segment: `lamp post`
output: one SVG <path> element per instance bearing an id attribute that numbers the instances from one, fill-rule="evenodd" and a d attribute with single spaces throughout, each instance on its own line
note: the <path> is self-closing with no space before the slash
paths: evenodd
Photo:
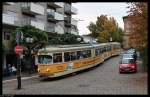
<path id="1" fill-rule="evenodd" d="M 26 41 L 29 45 L 28 47 L 27 45 L 28 51 L 28 53 L 30 61 L 28 62 L 31 62 L 31 48 L 30 44 L 34 43 L 33 42 L 33 38 L 28 37 L 27 36 Z M 28 65 L 29 65 L 29 64 L 28 63 Z M 30 69 L 31 69 L 31 68 L 30 67 Z"/>

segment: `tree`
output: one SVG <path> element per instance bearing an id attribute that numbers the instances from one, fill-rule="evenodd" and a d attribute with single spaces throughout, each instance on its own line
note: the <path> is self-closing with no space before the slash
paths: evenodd
<path id="1" fill-rule="evenodd" d="M 92 21 L 88 27 L 87 27 L 90 31 L 91 33 L 92 31 L 91 36 L 96 37 L 98 36 L 98 32 L 95 30 L 97 30 L 96 26 Z"/>
<path id="2" fill-rule="evenodd" d="M 91 22 L 88 27 L 89 31 L 90 29 L 91 35 L 92 36 L 96 38 L 98 38 L 98 42 L 102 43 L 104 42 L 108 42 L 110 41 L 110 37 L 112 37 L 113 41 L 122 42 L 121 39 L 122 41 L 121 37 L 122 39 L 122 34 L 121 34 L 123 31 L 122 29 L 118 27 L 118 23 L 116 21 L 113 17 L 108 18 L 107 15 L 102 15 L 98 17 L 97 16 L 97 20 L 95 24 Z M 120 32 L 121 30 L 122 32 Z"/>
<path id="3" fill-rule="evenodd" d="M 34 26 L 27 25 L 25 26 L 16 28 L 16 29 L 12 34 L 13 38 L 12 36 L 12 43 L 15 47 L 16 43 L 17 45 L 16 40 L 16 36 L 17 32 L 22 32 L 23 34 L 23 39 L 24 40 L 20 41 L 20 46 L 21 44 L 24 48 L 24 56 L 25 54 L 24 60 L 25 60 L 24 62 L 25 66 L 29 71 L 30 74 L 32 70 L 35 69 L 34 66 L 34 64 L 35 66 L 34 61 L 32 57 L 31 50 L 34 52 L 35 52 L 39 51 L 37 50 L 44 47 L 48 44 L 48 34 L 47 36 L 46 32 L 42 31 L 39 29 L 34 27 Z M 33 43 L 27 43 L 26 40 L 27 37 L 33 38 Z"/>
<path id="4" fill-rule="evenodd" d="M 132 25 L 135 26 L 131 29 L 133 29 L 133 32 L 130 38 L 131 41 L 132 39 L 131 44 L 136 44 L 135 47 L 136 48 L 139 50 L 142 57 L 141 57 L 143 61 L 143 62 L 146 66 L 148 64 L 147 61 L 147 50 L 148 36 L 147 38 L 148 34 L 148 21 L 147 23 L 148 19 L 148 3 L 146 2 L 132 2 L 134 3 L 129 3 L 129 4 L 128 8 L 131 9 L 127 12 L 129 12 L 129 16 L 135 17 L 133 18 L 135 19 L 131 19 Z M 134 37 L 134 41 L 133 39 Z"/>
<path id="5" fill-rule="evenodd" d="M 64 45 L 71 44 L 75 44 L 79 43 L 83 41 L 83 38 L 81 36 L 72 34 L 70 33 L 67 33 L 63 34 L 59 34 L 54 37 L 51 37 L 49 41 L 49 44 L 60 44 Z M 82 40 L 80 41 L 76 40 L 79 38 Z"/>
<path id="6" fill-rule="evenodd" d="M 16 44 L 16 42 L 14 42 L 16 37 L 16 32 L 22 32 L 23 34 L 23 41 L 22 39 L 21 44 L 26 48 L 28 48 L 30 45 L 31 49 L 36 49 L 37 48 L 38 49 L 44 47 L 48 44 L 48 36 L 46 32 L 40 30 L 40 29 L 33 27 L 35 26 L 25 25 L 27 26 L 19 27 L 12 33 L 13 35 L 13 40 L 12 38 L 13 41 L 12 42 L 15 46 Z M 27 43 L 26 40 L 27 37 L 33 38 L 33 43 L 31 44 Z"/>

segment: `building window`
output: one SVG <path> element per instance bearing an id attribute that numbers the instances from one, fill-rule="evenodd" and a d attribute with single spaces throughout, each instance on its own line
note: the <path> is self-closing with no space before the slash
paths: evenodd
<path id="1" fill-rule="evenodd" d="M 10 32 L 4 32 L 4 40 L 10 40 Z"/>

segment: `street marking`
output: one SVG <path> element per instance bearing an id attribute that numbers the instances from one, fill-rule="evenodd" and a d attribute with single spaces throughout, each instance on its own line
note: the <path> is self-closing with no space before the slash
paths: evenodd
<path id="1" fill-rule="evenodd" d="M 34 76 L 28 77 L 22 77 L 21 80 L 24 80 L 36 77 L 40 76 L 38 75 Z M 17 80 L 17 78 L 16 79 L 6 80 L 2 82 L 4 83 L 9 82 Z"/>

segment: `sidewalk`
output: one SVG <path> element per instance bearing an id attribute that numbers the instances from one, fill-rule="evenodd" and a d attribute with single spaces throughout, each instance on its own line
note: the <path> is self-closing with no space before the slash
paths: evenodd
<path id="1" fill-rule="evenodd" d="M 22 72 L 21 75 L 22 80 L 23 79 L 28 77 L 29 79 L 29 77 L 38 76 L 38 74 L 37 73 L 33 73 L 29 74 L 25 72 Z M 12 76 L 7 76 L 2 78 L 2 81 L 6 81 L 10 80 L 17 79 L 17 75 L 10 75 Z"/>

